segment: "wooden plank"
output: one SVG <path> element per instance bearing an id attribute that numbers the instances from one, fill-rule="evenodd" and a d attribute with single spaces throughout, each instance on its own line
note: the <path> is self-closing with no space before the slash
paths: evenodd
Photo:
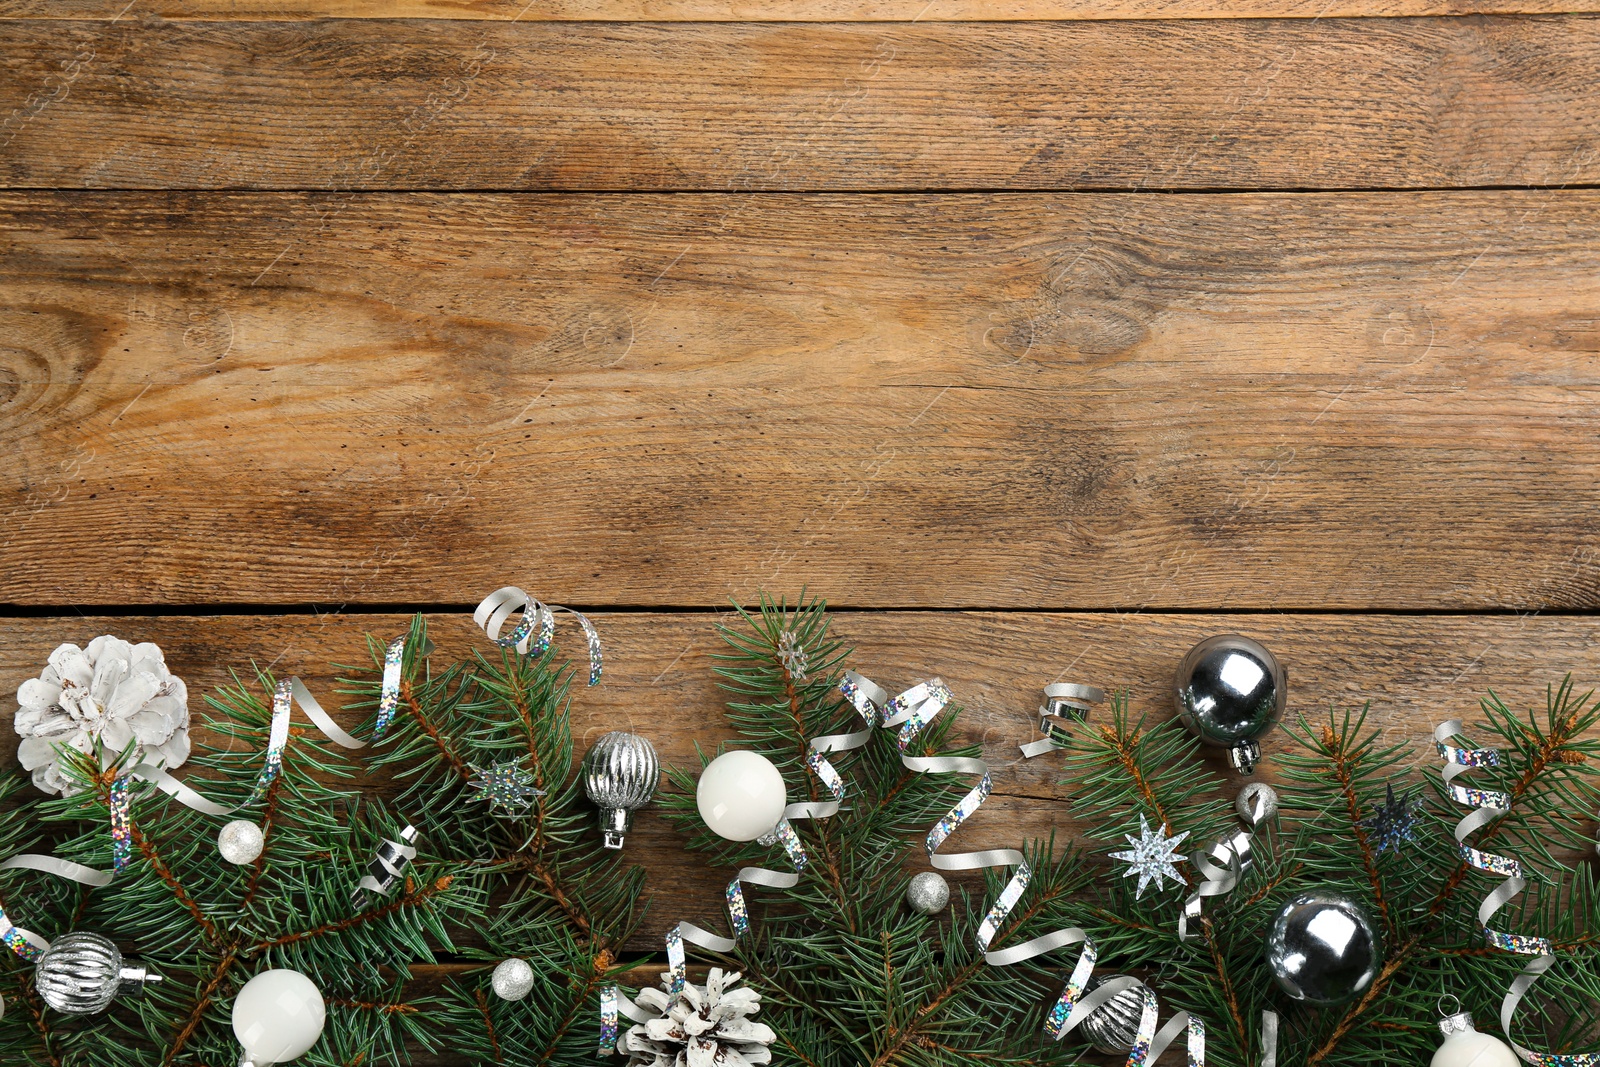
<path id="1" fill-rule="evenodd" d="M 983 0 L 581 0 L 256 0 L 20 0 L 0 2 L 0 18 L 33 18 L 106 20 L 123 18 L 215 21 L 286 20 L 329 18 L 504 20 L 524 22 L 553 21 L 712 21 L 911 22 L 1270 17 L 1311 18 L 1573 13 L 1600 10 L 1596 0 L 1227 0 Z"/>
<path id="2" fill-rule="evenodd" d="M 462 603 L 513 577 L 554 601 L 594 605 L 717 605 L 783 584 L 858 606 L 1269 609 L 1588 609 L 1600 602 L 1596 549 L 1600 451 L 1600 192 L 1202 196 L 374 196 L 18 193 L 1 199 L 0 600 L 21 604 Z"/>
<path id="3" fill-rule="evenodd" d="M 1600 22 L 1579 16 L 1543 19 L 1098 21 L 1024 24 L 608 24 L 394 21 L 104 23 L 13 20 L 0 42 L 0 183 L 18 187 L 614 190 L 1412 188 L 1590 183 L 1600 174 Z"/>
<path id="4" fill-rule="evenodd" d="M 835 624 L 857 651 L 852 665 L 895 691 L 938 672 L 965 706 L 962 737 L 981 741 L 995 774 L 996 794 L 955 838 L 954 848 L 1008 847 L 1055 830 L 1067 841 L 1083 841 L 1085 828 L 1074 821 L 1058 758 L 1019 759 L 1014 746 L 1032 738 L 1040 687 L 1054 680 L 1077 680 L 1128 690 L 1136 712 L 1168 718 L 1170 674 L 1189 645 L 1209 633 L 1239 631 L 1262 639 L 1285 662 L 1291 682 L 1290 711 L 1318 719 L 1331 707 L 1372 701 L 1371 720 L 1391 742 L 1411 741 L 1418 770 L 1437 763 L 1428 738 L 1435 722 L 1453 715 L 1473 722 L 1479 697 L 1491 687 L 1515 707 L 1543 706 L 1545 687 L 1573 671 L 1583 689 L 1600 676 L 1600 617 L 1347 616 L 970 613 L 841 613 Z M 319 616 L 8 619 L 0 623 L 0 691 L 13 692 L 62 640 L 82 643 L 103 632 L 162 644 L 172 669 L 189 682 L 194 712 L 201 711 L 199 694 L 226 680 L 227 668 L 270 662 L 279 674 L 298 673 L 334 708 L 332 662 L 354 662 L 364 654 L 363 632 L 387 636 L 401 631 L 404 616 Z M 597 616 L 607 651 L 607 676 L 598 688 L 575 690 L 571 712 L 579 748 L 607 729 L 631 728 L 652 737 L 665 762 L 690 766 L 696 741 L 709 745 L 729 736 L 707 655 L 720 647 L 714 614 L 626 614 Z M 646 866 L 654 902 L 640 951 L 659 950 L 658 936 L 677 919 L 716 920 L 725 872 L 687 861 L 674 832 L 649 808 L 639 815 L 629 846 L 631 856 Z M 440 656 L 460 655 L 484 640 L 463 613 L 433 618 Z M 1264 739 L 1269 781 L 1272 755 L 1292 747 L 1280 729 Z M 3 767 L 13 766 L 15 745 L 5 741 Z M 574 655 L 580 650 L 572 638 L 561 635 Z"/>

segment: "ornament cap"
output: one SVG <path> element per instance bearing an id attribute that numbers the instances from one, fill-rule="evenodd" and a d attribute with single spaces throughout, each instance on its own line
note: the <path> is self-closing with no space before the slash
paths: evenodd
<path id="1" fill-rule="evenodd" d="M 1256 763 L 1261 759 L 1261 750 L 1259 744 L 1253 740 L 1243 740 L 1235 744 L 1229 751 L 1229 762 L 1239 773 L 1247 775 L 1252 774 Z"/>
<path id="2" fill-rule="evenodd" d="M 119 969 L 119 995 L 136 997 L 142 995 L 147 984 L 158 983 L 164 980 L 163 976 L 148 971 L 143 965 L 130 961 Z"/>
<path id="3" fill-rule="evenodd" d="M 632 812 L 624 808 L 601 808 L 600 813 L 600 824 L 603 834 L 605 847 L 609 849 L 623 849 L 625 836 L 631 830 Z"/>
<path id="4" fill-rule="evenodd" d="M 1472 1032 L 1474 1028 L 1472 1015 L 1466 1011 L 1459 1011 L 1440 1020 L 1439 1025 L 1441 1033 L 1447 1036 L 1458 1033 Z"/>

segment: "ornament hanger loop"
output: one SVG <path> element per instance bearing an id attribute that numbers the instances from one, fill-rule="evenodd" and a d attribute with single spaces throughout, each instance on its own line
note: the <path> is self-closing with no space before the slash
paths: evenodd
<path id="1" fill-rule="evenodd" d="M 1461 1001 L 1455 995 L 1447 993 L 1439 998 L 1436 1007 L 1442 1017 L 1449 1017 L 1460 1013 L 1462 1009 Z M 1447 1000 L 1455 1003 L 1454 1009 L 1446 1009 L 1444 1006 Z"/>

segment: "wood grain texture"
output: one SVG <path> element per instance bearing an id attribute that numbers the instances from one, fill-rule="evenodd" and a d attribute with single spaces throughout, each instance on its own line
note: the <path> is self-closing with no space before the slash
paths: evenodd
<path id="1" fill-rule="evenodd" d="M 710 606 L 802 584 L 842 606 L 1280 609 L 1593 609 L 1599 601 L 1600 447 L 1600 193 L 1588 192 L 1206 196 L 665 196 L 18 194 L 0 199 L 0 600 L 21 604 L 460 604 L 516 575 L 541 596 L 578 605 Z"/>
<path id="2" fill-rule="evenodd" d="M 1545 687 L 1573 671 L 1582 690 L 1600 678 L 1600 618 L 1516 617 L 1206 616 L 1001 613 L 841 613 L 835 621 L 841 635 L 857 649 L 851 665 L 895 691 L 938 672 L 964 704 L 962 738 L 981 741 L 995 772 L 996 794 L 962 830 L 954 849 L 1005 847 L 1058 830 L 1067 841 L 1084 841 L 1085 828 L 1074 821 L 1058 758 L 1019 759 L 1014 746 L 1033 737 L 1040 688 L 1049 681 L 1076 680 L 1129 690 L 1133 709 L 1157 719 L 1170 717 L 1169 678 L 1183 652 L 1203 635 L 1234 630 L 1262 639 L 1287 665 L 1291 682 L 1290 712 L 1316 719 L 1330 709 L 1372 701 L 1371 720 L 1392 741 L 1413 741 L 1416 769 L 1437 763 L 1428 738 L 1435 722 L 1456 715 L 1474 722 L 1478 699 L 1491 687 L 1515 707 L 1543 707 Z M 193 713 L 202 712 L 199 695 L 227 679 L 227 668 L 270 663 L 278 674 L 298 673 L 334 708 L 332 662 L 357 662 L 365 655 L 364 632 L 388 637 L 404 629 L 404 616 L 48 618 L 0 621 L 0 691 L 13 692 L 62 640 L 82 643 L 103 632 L 162 644 L 170 665 L 190 686 Z M 712 743 L 730 736 L 707 656 L 720 647 L 714 614 L 609 614 L 596 617 L 607 649 L 607 674 L 600 687 L 575 690 L 572 705 L 575 739 L 581 749 L 607 729 L 633 729 L 652 737 L 666 763 L 692 766 L 695 742 Z M 654 902 L 639 951 L 657 951 L 659 935 L 677 919 L 720 920 L 719 895 L 729 873 L 686 862 L 674 830 L 647 808 L 629 838 L 630 855 L 646 866 Z M 440 655 L 458 655 L 485 641 L 465 614 L 432 617 Z M 1263 740 L 1269 780 L 1272 755 L 1292 747 L 1280 729 Z M 0 766 L 14 766 L 15 743 L 7 729 Z"/>
<path id="3" fill-rule="evenodd" d="M 0 183 L 18 187 L 404 189 L 778 190 L 1407 188 L 1591 183 L 1600 175 L 1600 21 L 1582 17 L 1527 18 L 892 24 L 606 24 L 404 21 L 102 23 L 12 20 L 0 39 Z"/>
<path id="4" fill-rule="evenodd" d="M 554 21 L 678 22 L 695 21 L 768 22 L 787 21 L 913 22 L 1287 17 L 1303 18 L 1488 15 L 1495 14 L 1559 14 L 1600 10 L 1597 0 L 252 0 L 0 0 L 0 17 L 98 20 L 151 19 L 220 21 L 295 20 L 327 18 L 503 20 L 523 22 Z"/>

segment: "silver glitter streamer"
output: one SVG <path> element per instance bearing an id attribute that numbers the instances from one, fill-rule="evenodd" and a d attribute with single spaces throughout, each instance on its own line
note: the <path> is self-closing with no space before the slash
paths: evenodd
<path id="1" fill-rule="evenodd" d="M 595 686 L 601 679 L 603 668 L 602 646 L 597 629 L 585 615 L 567 607 L 545 604 L 518 587 L 509 586 L 500 588 L 483 599 L 474 612 L 474 621 L 496 645 L 513 649 L 521 655 L 537 658 L 545 652 L 554 636 L 554 612 L 562 612 L 572 616 L 583 630 L 588 647 L 589 663 L 588 686 Z M 522 618 L 508 635 L 502 636 L 503 624 L 516 612 L 522 612 Z"/>
<path id="2" fill-rule="evenodd" d="M 1535 1052 L 1511 1041 L 1512 1021 L 1519 1004 L 1537 980 L 1557 962 L 1551 943 L 1544 937 L 1512 934 L 1493 929 L 1488 924 L 1495 914 L 1526 887 L 1519 861 L 1466 846 L 1466 837 L 1510 812 L 1512 798 L 1504 792 L 1468 788 L 1454 783 L 1455 778 L 1473 768 L 1501 766 L 1499 751 L 1492 749 L 1459 748 L 1450 742 L 1465 733 L 1461 720 L 1450 720 L 1440 724 L 1433 733 L 1441 757 L 1446 763 L 1442 777 L 1448 791 L 1457 802 L 1475 809 L 1459 821 L 1453 833 L 1464 862 L 1485 872 L 1505 876 L 1506 880 L 1488 894 L 1477 912 L 1487 945 L 1516 954 L 1536 956 L 1511 984 L 1501 1006 L 1501 1025 L 1514 1051 L 1527 1063 L 1552 1067 L 1597 1067 L 1600 1063 L 1600 1053 L 1560 1054 Z"/>

